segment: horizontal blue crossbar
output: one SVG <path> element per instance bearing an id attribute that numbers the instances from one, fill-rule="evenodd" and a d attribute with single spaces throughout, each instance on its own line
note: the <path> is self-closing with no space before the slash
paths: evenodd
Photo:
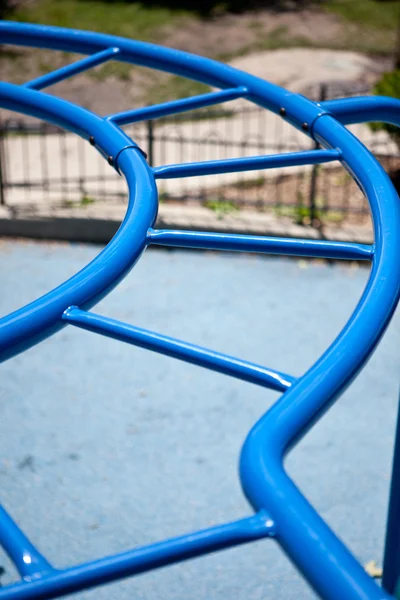
<path id="1" fill-rule="evenodd" d="M 209 553 L 261 539 L 275 536 L 274 524 L 265 511 L 261 511 L 254 516 L 192 533 L 186 535 L 132 550 L 67 569 L 58 571 L 47 576 L 29 581 L 13 584 L 0 589 L 0 599 L 15 600 L 43 600 L 64 595 L 141 573 Z"/>
<path id="2" fill-rule="evenodd" d="M 237 378 L 255 384 L 278 391 L 286 391 L 295 380 L 293 377 L 255 364 L 165 336 L 74 307 L 70 307 L 63 313 L 63 320 L 78 327 L 121 341 L 163 354 Z"/>
<path id="3" fill-rule="evenodd" d="M 68 78 L 97 66 L 117 56 L 120 52 L 119 48 L 112 47 L 94 54 L 81 60 L 46 74 L 24 84 L 23 87 L 38 90 L 48 87 Z"/>
<path id="4" fill-rule="evenodd" d="M 340 151 L 336 150 L 325 150 L 323 149 L 288 153 L 276 155 L 269 155 L 229 159 L 168 165 L 154 168 L 153 171 L 156 179 L 167 179 L 227 173 L 231 173 L 263 169 L 268 169 L 282 167 L 297 166 L 317 164 L 332 162 L 340 159 L 341 155 Z"/>
<path id="5" fill-rule="evenodd" d="M 33 545 L 14 521 L 4 508 L 0 504 L 0 545 L 6 552 L 15 565 L 21 576 L 28 577 L 52 571 L 53 567 L 49 563 Z"/>
<path id="6" fill-rule="evenodd" d="M 212 250 L 238 251 L 259 253 L 334 259 L 363 260 L 373 260 L 374 246 L 338 241 L 339 242 L 320 240 L 296 239 L 217 233 L 171 230 L 157 230 L 149 229 L 148 234 L 149 243 L 154 245 Z"/>
<path id="7" fill-rule="evenodd" d="M 126 111 L 110 115 L 106 119 L 118 125 L 123 125 L 136 122 L 164 117 L 226 102 L 239 98 L 245 97 L 248 92 L 247 87 L 239 87 L 221 91 L 209 93 L 188 98 L 176 100 L 155 105 Z"/>

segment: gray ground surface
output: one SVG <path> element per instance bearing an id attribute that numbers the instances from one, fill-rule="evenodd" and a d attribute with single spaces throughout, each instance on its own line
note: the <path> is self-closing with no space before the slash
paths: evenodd
<path id="1" fill-rule="evenodd" d="M 252 425 L 278 395 L 235 380 L 68 327 L 31 351 L 1 365 L 0 393 L 1 431 L 0 479 L 1 500 L 49 559 L 60 567 L 247 515 L 250 511 L 238 484 L 237 465 L 241 444 Z M 257 257 L 156 251 L 149 251 L 123 284 L 96 309 L 100 313 L 218 349 L 295 374 L 301 374 L 329 344 L 352 311 L 367 279 L 368 269 L 347 264 L 333 265 Z M 355 383 L 289 458 L 289 471 L 321 513 L 351 547 L 361 561 L 380 560 L 390 471 L 390 459 L 398 391 L 400 315 L 396 315 L 379 349 Z M 220 600 L 307 599 L 314 597 L 272 540 L 203 558 L 78 595 L 83 598 L 110 599 Z M 7 241 L 0 244 L 1 315 L 38 295 L 76 271 L 97 253 L 100 247 Z M 2 554 L 0 561 L 7 569 L 4 583 L 14 576 Z"/>

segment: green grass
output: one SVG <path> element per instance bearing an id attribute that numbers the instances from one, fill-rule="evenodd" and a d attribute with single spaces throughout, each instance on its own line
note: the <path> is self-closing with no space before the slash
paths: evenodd
<path id="1" fill-rule="evenodd" d="M 165 77 L 163 81 L 157 81 L 148 91 L 148 100 L 149 104 L 153 104 L 168 101 L 174 99 L 182 99 L 191 96 L 207 93 L 211 91 L 210 87 L 202 83 L 192 80 L 176 76 Z"/>
<path id="2" fill-rule="evenodd" d="M 149 41 L 157 41 L 158 35 L 162 28 L 178 22 L 191 14 L 187 11 L 177 10 L 159 7 L 146 8 L 145 3 L 132 4 L 123 2 L 106 3 L 98 0 L 35 0 L 11 13 L 10 18 L 13 20 L 80 29 L 84 29 Z"/>
<path id="3" fill-rule="evenodd" d="M 309 207 L 305 206 L 282 206 L 273 208 L 274 214 L 279 217 L 288 217 L 293 219 L 298 224 L 308 224 L 311 219 L 311 211 Z M 323 222 L 335 223 L 339 223 L 344 220 L 345 216 L 343 212 L 331 210 L 322 210 L 317 208 L 316 213 L 316 218 Z"/>
<path id="4" fill-rule="evenodd" d="M 375 54 L 392 54 L 399 20 L 400 4 L 398 0 L 380 2 L 376 0 L 328 0 L 327 2 L 315 4 L 316 10 L 323 10 L 339 17 L 343 25 L 340 35 L 334 35 L 320 44 L 313 39 L 300 37 L 283 24 L 263 35 L 262 24 L 255 13 L 248 26 L 253 34 L 251 43 L 244 47 L 239 45 L 227 54 L 220 47 L 210 48 L 210 55 L 220 60 L 226 61 L 254 51 L 296 47 L 320 47 L 360 51 Z M 199 17 L 189 10 L 180 10 L 163 7 L 148 7 L 145 1 L 132 3 L 121 1 L 107 2 L 103 0 L 31 0 L 12 12 L 9 18 L 14 20 L 96 31 L 162 44 L 166 29 L 171 32 Z M 175 77 L 158 80 L 153 86 L 151 80 L 145 94 L 144 102 L 150 104 L 207 92 L 209 88 L 205 85 Z M 132 68 L 129 64 L 112 61 L 90 72 L 91 76 L 102 81 L 112 75 L 124 81 L 131 79 Z M 37 70 L 44 73 L 59 65 L 53 64 L 53 59 L 40 55 Z M 3 49 L 0 57 L 19 60 L 19 54 L 6 55 Z M 25 69 L 23 64 L 18 67 L 21 72 Z M 206 36 L 207 26 L 205 22 L 204 31 Z"/>
<path id="5" fill-rule="evenodd" d="M 330 0 L 322 6 L 324 10 L 338 16 L 343 24 L 343 33 L 341 41 L 337 48 L 360 51 L 365 53 L 393 55 L 400 16 L 400 3 L 396 0 L 387 1 L 371 0 Z"/>
<path id="6" fill-rule="evenodd" d="M 233 202 L 225 200 L 215 199 L 210 199 L 205 202 L 204 206 L 210 209 L 216 213 L 218 218 L 223 218 L 223 216 L 239 211 L 239 208 Z"/>
<path id="7" fill-rule="evenodd" d="M 110 3 L 99 0 L 32 0 L 14 11 L 8 16 L 11 20 L 94 31 L 152 42 L 160 42 L 162 37 L 162 31 L 164 27 L 179 26 L 189 18 L 196 18 L 189 11 L 177 10 L 160 7 L 146 7 L 144 2 L 131 4 L 122 1 Z M 89 76 L 100 81 L 113 76 L 126 81 L 131 78 L 133 67 L 129 64 L 116 61 L 112 61 L 88 72 Z M 39 51 L 37 55 L 37 69 L 39 73 L 46 73 L 62 65 L 54 63 L 54 57 L 46 51 Z M 65 65 L 75 59 L 64 52 Z M 3 51 L 2 58 L 10 58 Z M 20 64 L 20 70 L 24 72 L 24 65 Z"/>
<path id="8" fill-rule="evenodd" d="M 377 29 L 389 31 L 395 31 L 398 23 L 399 13 L 399 2 L 396 0 L 385 2 L 374 0 L 331 0 L 323 5 L 324 10 L 332 12 L 340 16 L 348 22 Z"/>

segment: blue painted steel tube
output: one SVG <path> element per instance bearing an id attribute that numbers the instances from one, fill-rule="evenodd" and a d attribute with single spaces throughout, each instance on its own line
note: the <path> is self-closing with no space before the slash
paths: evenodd
<path id="1" fill-rule="evenodd" d="M 264 367 L 210 350 L 185 342 L 130 325 L 90 312 L 72 306 L 65 311 L 63 318 L 68 323 L 83 329 L 104 335 L 108 337 L 150 350 L 225 374 L 255 384 L 278 391 L 286 391 L 295 380 L 293 377 Z"/>
<path id="2" fill-rule="evenodd" d="M 243 447 L 240 470 L 244 491 L 254 507 L 268 506 L 271 516 L 279 526 L 279 541 L 287 553 L 323 598 L 333 600 L 340 598 L 366 600 L 388 598 L 387 594 L 374 583 L 342 543 L 333 533 L 288 477 L 281 465 L 284 456 L 350 383 L 374 349 L 389 321 L 400 295 L 400 204 L 395 190 L 379 164 L 366 149 L 330 116 L 323 116 L 315 123 L 315 132 L 319 139 L 342 149 L 344 161 L 360 183 L 370 201 L 376 238 L 375 256 L 369 281 L 356 309 L 346 326 L 332 345 L 312 368 L 292 386 L 252 430 Z"/>
<path id="3" fill-rule="evenodd" d="M 321 103 L 321 107 L 325 110 L 331 113 L 343 124 L 349 124 L 379 121 L 395 125 L 400 127 L 400 100 L 392 98 L 378 96 L 357 97 L 326 101 Z"/>
<path id="4" fill-rule="evenodd" d="M 26 349 L 52 334 L 65 325 L 61 318 L 65 309 L 73 303 L 85 307 L 91 307 L 103 297 L 127 274 L 146 247 L 148 229 L 155 221 L 157 209 L 157 194 L 153 175 L 142 154 L 132 146 L 132 142 L 122 131 L 89 112 L 54 97 L 31 90 L 19 88 L 10 84 L 0 83 L 0 104 L 4 107 L 34 115 L 51 121 L 87 137 L 94 134 L 96 143 L 102 152 L 111 156 L 119 155 L 118 166 L 126 178 L 129 191 L 129 203 L 126 215 L 118 231 L 111 242 L 92 262 L 66 282 L 39 299 L 0 320 L 0 362 Z"/>
<path id="5" fill-rule="evenodd" d="M 30 577 L 35 576 L 53 571 L 53 567 L 51 565 L 34 546 L 25 535 L 2 506 L 0 504 L 0 544 L 13 562 L 21 576 L 26 577 Z"/>
<path id="6" fill-rule="evenodd" d="M 285 118 L 297 128 L 309 133 L 303 124 L 311 124 L 318 116 L 326 111 L 305 98 L 282 88 L 224 64 L 177 50 L 109 35 L 63 28 L 25 24 L 2 21 L 0 25 L 0 36 L 3 44 L 28 45 L 36 47 L 76 52 L 82 54 L 92 54 L 111 47 L 118 47 L 122 51 L 117 60 L 132 63 L 168 72 L 202 82 L 214 87 L 224 89 L 235 87 L 246 87 L 249 92 L 247 99 L 278 114 L 282 108 L 287 112 Z"/>
<path id="7" fill-rule="evenodd" d="M 151 545 L 139 548 L 63 570 L 29 582 L 19 583 L 0 588 L 0 600 L 44 600 L 68 594 L 137 574 L 195 557 L 260 539 L 274 536 L 274 524 L 264 511 L 255 516 L 230 523 L 214 527 Z"/>
<path id="8" fill-rule="evenodd" d="M 189 231 L 171 230 L 156 230 L 150 229 L 148 233 L 149 244 L 162 246 L 212 250 L 218 250 L 263 253 L 273 255 L 281 255 L 336 259 L 359 260 L 372 260 L 374 251 L 373 246 L 355 243 L 343 242 L 334 242 L 322 240 L 270 237 Z"/>
<path id="9" fill-rule="evenodd" d="M 106 119 L 118 125 L 122 125 L 169 116 L 226 102 L 246 96 L 248 90 L 244 87 L 229 89 L 225 90 L 167 102 L 152 106 L 148 106 L 118 113 L 106 117 Z"/>
<path id="10" fill-rule="evenodd" d="M 46 87 L 48 87 L 75 75 L 81 73 L 110 60 L 116 57 L 119 52 L 119 49 L 114 47 L 99 52 L 91 56 L 46 74 L 24 84 L 23 87 L 31 89 L 40 90 Z"/>
<path id="11" fill-rule="evenodd" d="M 179 178 L 248 171 L 254 170 L 327 163 L 341 159 L 340 152 L 336 150 L 312 150 L 275 155 L 270 155 L 209 161 L 194 163 L 167 165 L 154 168 L 153 172 L 156 179 L 164 179 Z"/>
<path id="12" fill-rule="evenodd" d="M 256 510 L 268 507 L 278 529 L 278 541 L 320 596 L 326 600 L 379 600 L 390 597 L 372 581 L 352 555 L 322 520 L 287 476 L 282 465 L 284 455 L 324 412 L 358 372 L 370 355 L 383 333 L 399 297 L 400 275 L 400 203 L 384 171 L 362 145 L 328 114 L 333 105 L 318 106 L 304 98 L 225 65 L 173 50 L 105 35 L 54 28 L 0 22 L 1 43 L 22 44 L 90 54 L 115 46 L 121 49 L 120 60 L 160 69 L 191 78 L 224 89 L 243 86 L 249 90 L 248 100 L 282 115 L 296 127 L 306 131 L 325 147 L 342 151 L 340 159 L 366 193 L 372 209 L 375 237 L 375 254 L 369 283 L 351 319 L 335 342 L 309 372 L 293 385 L 276 405 L 253 429 L 244 446 L 241 459 L 241 476 L 245 492 Z M 121 255 L 135 246 L 133 256 L 137 257 L 146 242 L 141 240 L 145 219 L 143 215 L 149 208 L 146 181 L 152 186 L 155 182 L 139 162 L 139 178 L 142 185 L 136 197 L 143 204 L 137 215 L 137 220 L 127 218 L 119 238 L 129 238 L 131 244 L 113 245 L 117 267 L 115 272 L 105 269 L 103 276 L 91 289 L 92 269 L 87 270 L 88 285 L 82 280 L 70 280 L 68 288 L 46 305 L 48 296 L 31 306 L 36 329 L 22 329 L 18 345 L 10 327 L 1 358 L 5 357 L 10 343 L 14 353 L 42 339 L 42 327 L 47 335 L 57 329 L 55 323 L 64 301 L 85 307 L 79 300 L 93 302 L 114 285 L 130 266 L 124 263 Z M 395 120 L 399 103 L 388 100 L 372 112 L 364 105 L 364 116 L 376 120 Z M 118 134 L 98 127 L 99 135 L 105 133 L 98 149 L 103 149 L 114 142 Z M 87 119 L 79 118 L 73 130 L 88 138 Z M 42 101 L 49 105 L 44 95 L 32 102 L 30 114 L 38 114 Z M 64 122 L 54 109 L 52 118 Z M 355 119 L 353 106 L 347 118 Z M 128 155 L 127 149 L 120 157 L 125 160 Z M 50 320 L 45 320 L 50 305 Z M 20 313 L 15 323 L 18 332 Z M 139 232 L 134 226 L 140 222 Z M 131 182 L 136 172 L 133 168 Z"/>
<path id="13" fill-rule="evenodd" d="M 383 565 L 382 585 L 387 592 L 393 594 L 400 582 L 400 483 L 399 479 L 400 467 L 400 405 L 399 405 L 394 447 L 390 495 L 386 530 L 386 534 Z"/>

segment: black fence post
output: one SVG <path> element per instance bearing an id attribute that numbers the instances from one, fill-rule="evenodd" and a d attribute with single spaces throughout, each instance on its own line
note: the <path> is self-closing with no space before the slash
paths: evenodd
<path id="1" fill-rule="evenodd" d="M 5 173 L 4 152 L 4 146 L 3 141 L 5 130 L 3 123 L 0 120 L 0 206 L 6 206 L 5 185 Z"/>
<path id="2" fill-rule="evenodd" d="M 154 129 L 153 122 L 154 121 L 150 120 L 147 123 L 147 147 L 148 163 L 152 168 L 154 165 Z"/>
<path id="3" fill-rule="evenodd" d="M 317 217 L 316 196 L 318 183 L 318 178 L 320 170 L 320 165 L 314 165 L 312 169 L 310 186 L 309 205 L 309 213 L 311 225 L 313 225 L 316 223 Z M 319 97 L 318 101 L 325 101 L 327 94 L 327 88 L 326 84 L 322 83 L 319 89 Z M 319 143 L 315 141 L 315 149 L 319 149 L 320 147 Z"/>

